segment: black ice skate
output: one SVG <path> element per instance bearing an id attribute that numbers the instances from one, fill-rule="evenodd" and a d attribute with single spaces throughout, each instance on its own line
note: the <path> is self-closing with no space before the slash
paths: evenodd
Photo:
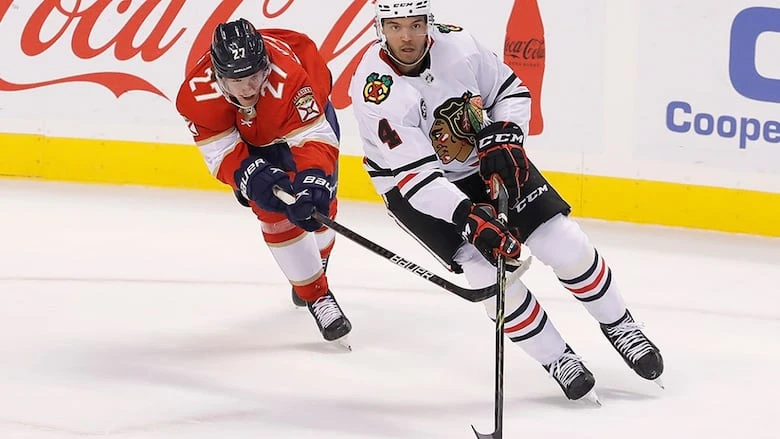
<path id="1" fill-rule="evenodd" d="M 293 287 L 291 295 L 293 304 L 297 307 L 306 307 L 307 305 L 305 301 L 299 297 L 295 291 Z M 327 268 L 329 257 L 327 258 L 322 259 L 322 263 L 323 271 L 327 271 Z"/>
<path id="2" fill-rule="evenodd" d="M 352 350 L 345 336 L 351 331 L 351 324 L 347 317 L 345 316 L 332 293 L 329 290 L 327 293 L 315 301 L 307 303 L 308 309 L 314 317 L 317 324 L 324 339 L 328 341 L 337 341 L 345 347 Z"/>
<path id="3" fill-rule="evenodd" d="M 655 381 L 663 389 L 663 383 L 659 380 L 664 368 L 663 359 L 659 350 L 641 331 L 642 325 L 636 323 L 628 310 L 624 316 L 615 323 L 600 325 L 602 332 L 628 365 L 642 378 Z"/>
<path id="4" fill-rule="evenodd" d="M 593 389 L 595 384 L 595 379 L 591 372 L 585 367 L 580 357 L 574 353 L 570 346 L 566 345 L 566 349 L 562 355 L 552 363 L 543 366 L 556 381 L 564 392 L 567 398 L 571 400 L 578 400 L 584 397 L 588 400 L 598 405 L 602 405 Z"/>

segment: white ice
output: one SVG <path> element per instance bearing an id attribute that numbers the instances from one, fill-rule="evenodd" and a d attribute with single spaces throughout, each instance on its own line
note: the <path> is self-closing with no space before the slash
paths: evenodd
<path id="1" fill-rule="evenodd" d="M 289 289 L 261 240 L 258 222 L 227 193 L 0 180 L 0 439 L 61 439 L 100 437 L 125 439 L 278 438 L 473 438 L 470 424 L 487 433 L 493 428 L 493 326 L 482 307 L 447 293 L 343 238 L 338 239 L 329 270 L 331 285 L 353 325 L 351 354 L 323 342 L 308 311 L 292 306 Z M 562 333 L 595 374 L 603 408 L 568 401 L 542 368 L 510 342 L 506 347 L 504 438 L 777 438 L 780 386 L 780 239 L 582 220 L 583 227 L 609 263 L 633 313 L 666 356 L 665 391 L 635 375 L 611 348 L 590 316 L 556 281 L 550 269 L 537 262 L 524 277 Z M 445 272 L 432 257 L 398 229 L 376 204 L 342 202 L 339 221 L 392 250 L 465 286 L 465 279 Z"/>

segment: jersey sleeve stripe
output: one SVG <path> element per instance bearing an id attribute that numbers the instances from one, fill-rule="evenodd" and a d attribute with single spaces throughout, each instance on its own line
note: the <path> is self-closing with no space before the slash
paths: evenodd
<path id="1" fill-rule="evenodd" d="M 393 177 L 393 175 L 392 171 L 388 170 L 373 171 L 369 170 L 368 173 L 369 177 Z"/>
<path id="2" fill-rule="evenodd" d="M 371 168 L 371 169 L 379 171 L 390 171 L 389 169 L 385 168 L 383 168 L 375 162 L 367 157 L 363 158 L 364 165 Z"/>
<path id="3" fill-rule="evenodd" d="M 518 78 L 513 72 L 504 82 L 500 87 L 496 95 L 497 96 L 499 96 L 511 86 Z"/>
<path id="4" fill-rule="evenodd" d="M 397 176 L 398 175 L 404 172 L 407 172 L 428 163 L 434 162 L 438 160 L 436 155 L 431 155 L 421 159 L 400 167 L 393 170 L 393 175 Z"/>
<path id="5" fill-rule="evenodd" d="M 527 92 L 522 92 L 509 95 L 506 96 L 500 99 L 502 101 L 511 98 L 519 97 L 526 98 L 531 98 L 531 96 L 530 92 L 526 91 Z"/>
<path id="6" fill-rule="evenodd" d="M 400 181 L 398 184 L 398 188 L 401 189 L 410 181 L 418 175 L 417 173 L 410 173 L 402 179 Z"/>
<path id="7" fill-rule="evenodd" d="M 364 156 L 363 163 L 364 167 L 367 171 L 369 176 L 373 178 L 376 177 L 393 177 L 393 174 L 391 170 L 387 168 L 381 168 L 378 164 Z"/>
<path id="8" fill-rule="evenodd" d="M 404 196 L 407 200 L 410 198 L 425 186 L 440 177 L 443 177 L 443 173 L 436 171 L 412 187 L 406 192 Z"/>
<path id="9" fill-rule="evenodd" d="M 311 123 L 305 126 L 290 132 L 283 136 L 285 141 L 292 147 L 299 146 L 308 141 L 315 140 L 329 145 L 336 149 L 339 149 L 339 141 L 324 115 L 319 117 Z"/>
<path id="10" fill-rule="evenodd" d="M 213 136 L 211 142 L 202 143 L 198 144 L 199 149 L 204 158 L 208 168 L 212 175 L 216 176 L 225 157 L 233 151 L 241 140 L 238 131 L 234 129 L 224 136 L 217 138 Z"/>
<path id="11" fill-rule="evenodd" d="M 206 139 L 201 140 L 195 142 L 196 146 L 200 147 L 217 141 L 231 135 L 236 131 L 234 127 L 227 130 L 212 136 Z"/>

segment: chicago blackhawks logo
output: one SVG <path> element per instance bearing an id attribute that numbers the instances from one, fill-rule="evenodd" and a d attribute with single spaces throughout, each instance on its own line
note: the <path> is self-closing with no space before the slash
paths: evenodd
<path id="1" fill-rule="evenodd" d="M 484 126 L 483 103 L 480 95 L 474 95 L 467 90 L 462 96 L 447 99 L 444 103 L 436 108 L 433 113 L 434 121 L 429 133 L 435 152 L 444 165 L 455 160 L 465 163 L 476 146 L 475 133 Z"/>
<path id="2" fill-rule="evenodd" d="M 365 102 L 371 102 L 375 104 L 379 104 L 385 100 L 386 100 L 389 95 L 393 81 L 392 77 L 388 75 L 383 75 L 380 77 L 378 73 L 371 73 L 366 79 L 366 84 L 363 89 L 363 94 Z"/>

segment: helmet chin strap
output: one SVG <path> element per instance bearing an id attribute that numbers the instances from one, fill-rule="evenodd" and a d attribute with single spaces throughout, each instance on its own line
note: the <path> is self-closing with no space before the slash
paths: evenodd
<path id="1" fill-rule="evenodd" d="M 384 49 L 388 56 L 396 63 L 401 65 L 405 67 L 413 67 L 421 63 L 430 50 L 430 36 L 426 40 L 426 45 L 425 49 L 419 58 L 415 61 L 411 63 L 406 63 L 397 58 L 392 52 L 392 50 L 388 47 L 386 42 Z"/>
<path id="2" fill-rule="evenodd" d="M 225 94 L 226 99 L 241 110 L 242 111 L 246 113 L 250 113 L 254 110 L 254 106 L 256 103 L 250 106 L 244 106 L 239 103 L 238 100 L 235 96 L 229 94 Z"/>
<path id="3" fill-rule="evenodd" d="M 222 84 L 220 79 L 217 79 L 216 83 L 226 100 L 237 107 L 243 112 L 247 114 L 252 114 L 254 111 L 254 107 L 257 102 L 249 106 L 245 106 L 240 104 L 237 97 L 228 92 Z"/>

